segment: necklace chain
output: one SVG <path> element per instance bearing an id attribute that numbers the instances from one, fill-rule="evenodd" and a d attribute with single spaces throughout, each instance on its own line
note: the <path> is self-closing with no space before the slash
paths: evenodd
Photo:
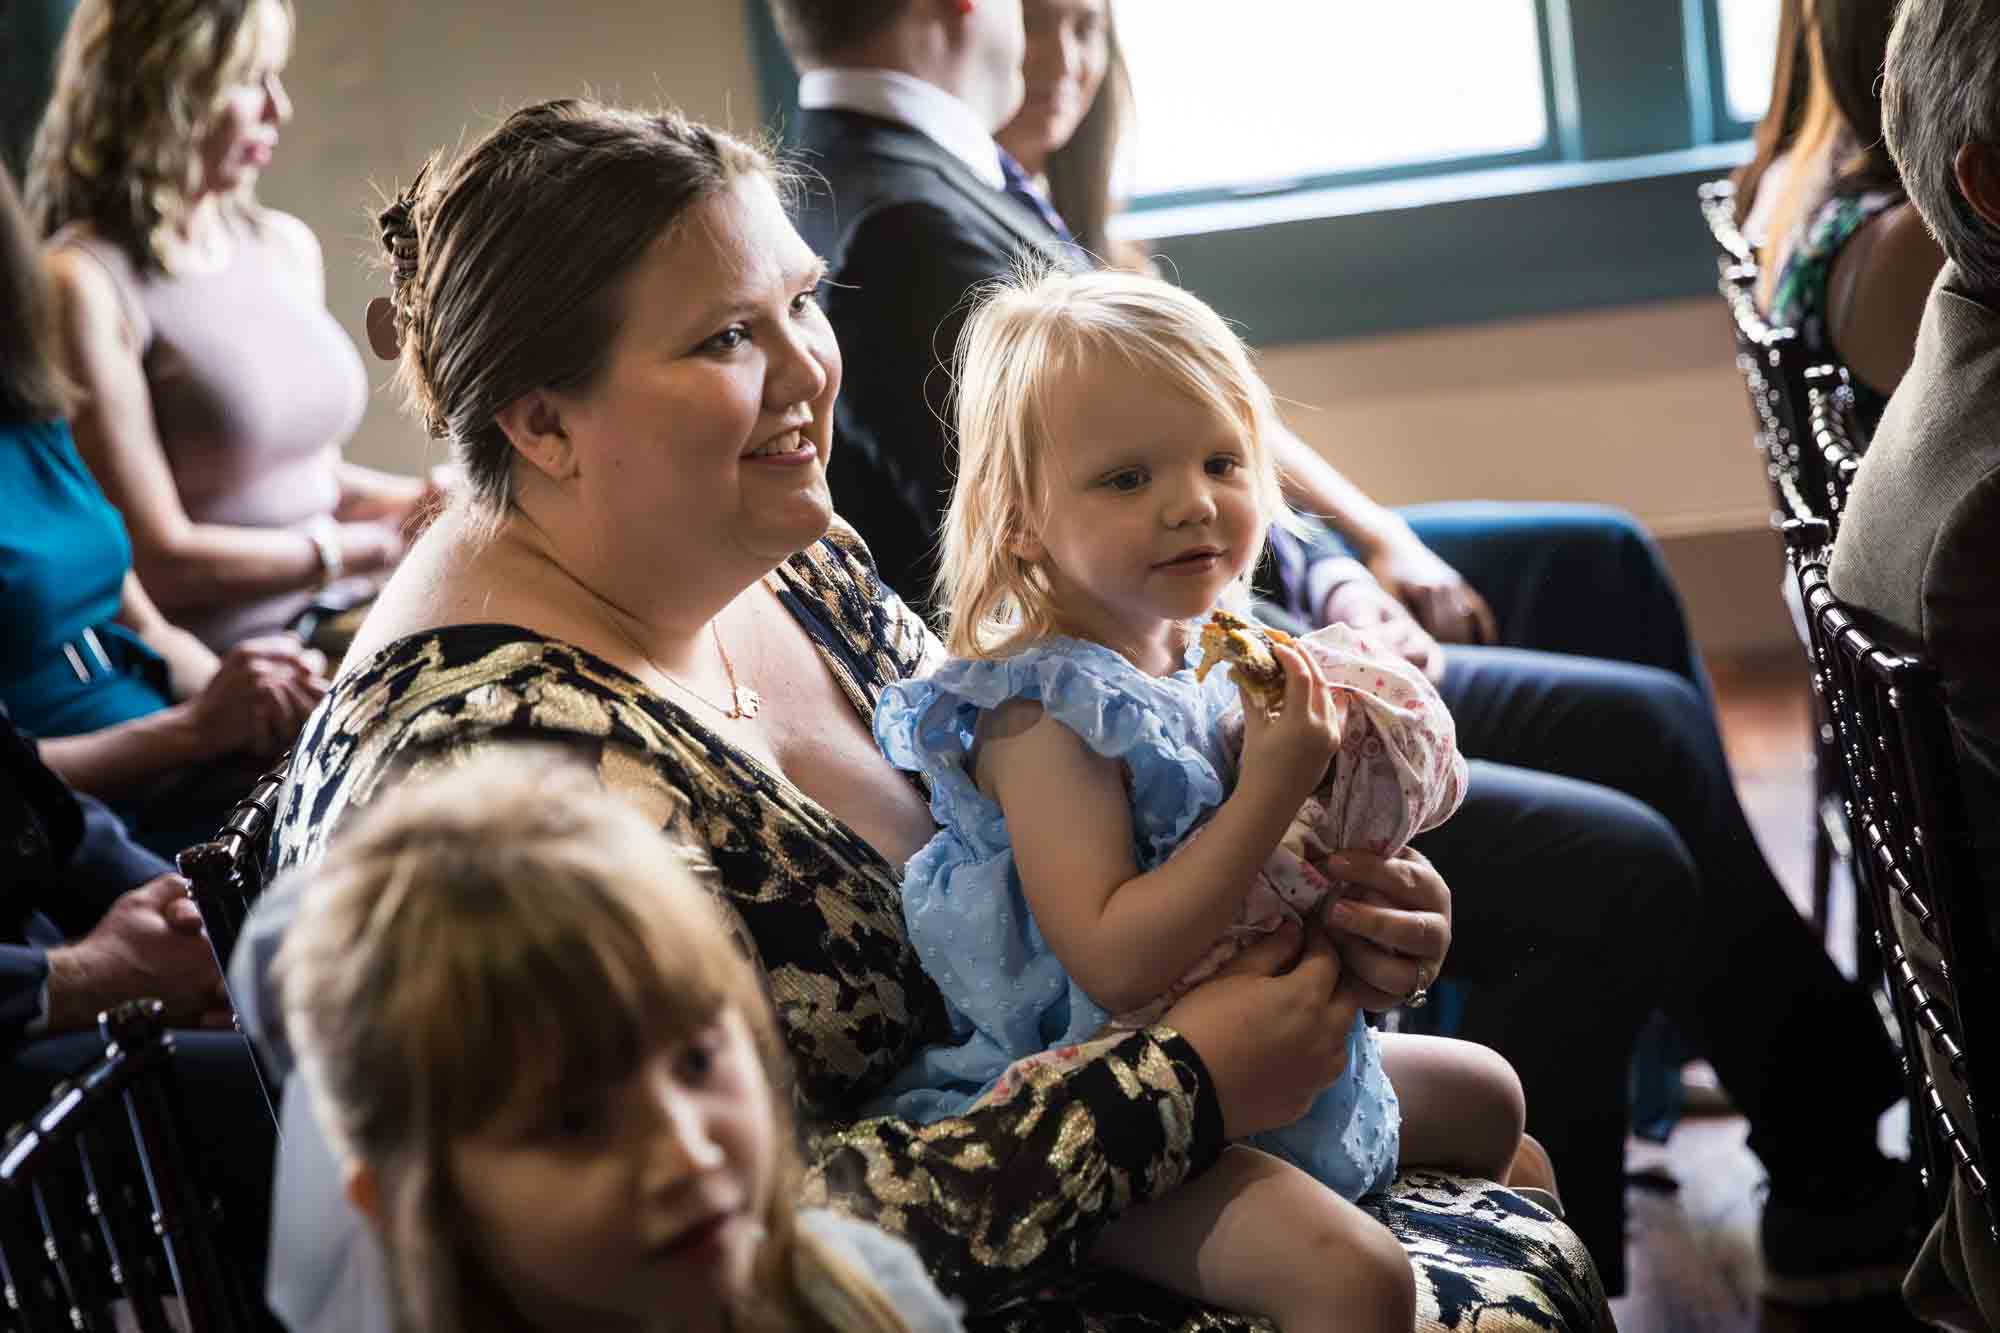
<path id="1" fill-rule="evenodd" d="M 738 682 L 731 660 L 722 641 L 716 621 L 710 620 L 710 629 L 730 687 L 731 707 L 724 708 L 679 679 L 642 650 L 641 655 L 670 683 L 692 698 L 729 720 L 742 720 L 756 717 L 761 707 L 761 697 L 754 688 L 741 686 Z"/>

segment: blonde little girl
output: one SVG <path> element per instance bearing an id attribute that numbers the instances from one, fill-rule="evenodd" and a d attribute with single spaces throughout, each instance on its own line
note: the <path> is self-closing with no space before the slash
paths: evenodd
<path id="1" fill-rule="evenodd" d="M 928 776 L 941 831 L 907 865 L 904 908 L 913 942 L 950 1003 L 954 1043 L 929 1050 L 884 1096 L 882 1108 L 920 1120 L 956 1114 L 981 1097 L 1008 1096 L 1016 1063 L 1158 1009 L 1159 997 L 1216 966 L 1247 933 L 1290 917 L 1315 927 L 1325 888 L 1308 859 L 1347 846 L 1388 854 L 1457 807 L 1466 774 L 1443 703 L 1417 670 L 1341 626 L 1273 650 L 1286 675 L 1280 707 L 1243 709 L 1225 671 L 1200 682 L 1189 665 L 1200 620 L 1243 586 L 1273 519 L 1286 514 L 1267 446 L 1276 411 L 1241 342 L 1213 310 L 1170 284 L 1132 274 L 1034 275 L 997 286 L 971 318 L 960 342 L 958 479 L 944 526 L 938 602 L 948 611 L 950 659 L 926 677 L 891 686 L 877 704 L 876 737 L 892 763 Z M 1522 1136 L 1521 1092 L 1510 1068 L 1489 1050 L 1449 1040 L 1377 1036 L 1353 1007 L 1347 1069 L 1296 1125 L 1232 1148 L 1202 1177 L 1118 1219 L 1099 1240 L 1096 1256 L 1200 1300 L 1273 1317 L 1285 1331 L 1409 1329 L 1415 1281 L 1401 1246 L 1351 1200 L 1386 1186 L 1402 1161 L 1504 1179 Z"/>
<path id="2" fill-rule="evenodd" d="M 546 755 L 533 773 L 518 757 L 483 760 L 446 779 L 402 789 L 338 840 L 311 877 L 275 965 L 287 1037 L 347 1170 L 348 1192 L 381 1240 L 403 1333 L 586 1329 L 817 1333 L 947 1333 L 962 1327 L 906 1246 L 859 1223 L 792 1207 L 798 1173 L 785 1112 L 767 1073 L 782 1061 L 763 993 L 711 904 L 658 831 L 575 769 L 547 772 Z"/>

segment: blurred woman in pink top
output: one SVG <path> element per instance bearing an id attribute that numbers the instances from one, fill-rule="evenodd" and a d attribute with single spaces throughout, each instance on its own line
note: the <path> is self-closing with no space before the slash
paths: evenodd
<path id="1" fill-rule="evenodd" d="M 301 221 L 257 204 L 254 191 L 292 109 L 280 79 L 294 28 L 290 0 L 163 0 L 143 5 L 82 0 L 62 44 L 54 93 L 31 155 L 28 190 L 33 219 L 50 242 L 48 262 L 58 295 L 69 372 L 86 392 L 73 426 L 82 455 L 130 528 L 138 572 L 165 612 L 216 649 L 287 626 L 321 588 L 339 579 L 384 571 L 400 557 L 404 527 L 426 498 L 424 483 L 344 462 L 339 452 L 365 407 L 366 383 L 359 356 L 325 307 L 319 243 Z"/>

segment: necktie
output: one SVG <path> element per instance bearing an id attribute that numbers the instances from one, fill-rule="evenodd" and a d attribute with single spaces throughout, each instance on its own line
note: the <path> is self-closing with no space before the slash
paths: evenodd
<path id="1" fill-rule="evenodd" d="M 1028 207 L 1045 223 L 1058 239 L 1067 245 L 1075 245 L 1074 236 L 1052 204 L 1031 181 L 1021 163 L 1002 147 L 997 150 L 1005 183 L 1004 189 L 1007 194 Z"/>

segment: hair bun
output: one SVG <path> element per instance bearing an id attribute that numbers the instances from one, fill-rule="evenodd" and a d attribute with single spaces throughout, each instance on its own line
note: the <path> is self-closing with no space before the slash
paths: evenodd
<path id="1" fill-rule="evenodd" d="M 428 377 L 428 362 L 422 343 L 423 288 L 421 278 L 422 217 L 430 174 L 437 160 L 435 156 L 426 160 L 412 181 L 377 216 L 378 234 L 390 273 L 390 295 L 371 299 L 366 312 L 366 329 L 370 348 L 383 360 L 401 360 L 404 347 L 414 339 L 414 364 L 417 398 L 421 401 L 427 430 L 434 438 L 447 438 L 449 431 L 439 411 Z"/>
<path id="2" fill-rule="evenodd" d="M 378 214 L 377 221 L 381 244 L 390 264 L 393 301 L 400 310 L 406 306 L 406 298 L 419 275 L 419 230 L 417 213 L 434 160 L 426 161 L 408 187 L 401 192 Z"/>

